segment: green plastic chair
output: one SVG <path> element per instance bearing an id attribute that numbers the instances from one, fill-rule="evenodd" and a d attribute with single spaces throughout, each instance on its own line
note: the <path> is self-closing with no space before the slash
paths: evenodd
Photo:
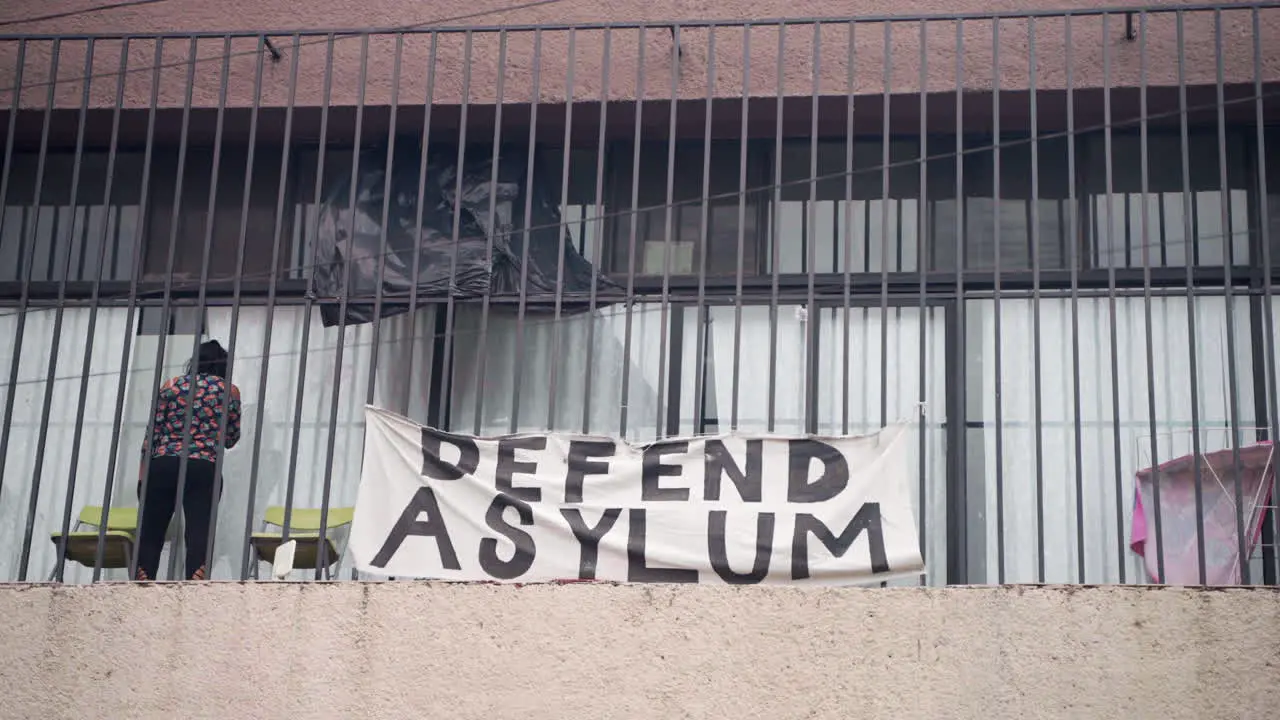
<path id="1" fill-rule="evenodd" d="M 131 564 L 138 521 L 138 509 L 134 507 L 111 507 L 108 515 L 104 544 L 103 569 L 127 569 Z M 95 564 L 103 508 L 99 506 L 85 506 L 79 514 L 75 527 L 65 536 L 64 558 L 90 568 Z M 56 545 L 62 545 L 64 537 L 60 531 L 51 533 L 51 541 Z M 53 580 L 56 574 L 56 568 L 50 574 L 49 581 Z"/>
<path id="2" fill-rule="evenodd" d="M 320 548 L 319 535 L 321 524 L 321 510 L 314 508 L 295 508 L 291 511 L 289 540 L 297 542 L 293 564 L 294 569 L 315 568 Z M 252 533 L 250 544 L 254 551 L 253 576 L 258 578 L 258 566 L 260 562 L 274 563 L 277 549 L 285 542 L 283 532 L 269 531 L 267 527 L 283 528 L 285 524 L 285 508 L 281 506 L 270 506 L 264 511 L 264 531 Z M 354 514 L 354 507 L 329 508 L 325 541 L 328 562 L 324 570 L 326 580 L 333 578 L 345 552 L 349 532 L 343 532 L 342 548 L 336 547 L 334 540 L 335 530 L 350 528 Z"/>

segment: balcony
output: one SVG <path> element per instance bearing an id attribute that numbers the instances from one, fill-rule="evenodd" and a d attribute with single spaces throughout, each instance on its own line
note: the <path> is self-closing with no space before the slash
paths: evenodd
<path id="1" fill-rule="evenodd" d="M 913 419 L 913 486 L 928 575 L 896 584 L 1150 583 L 1144 560 L 1131 549 L 1135 476 L 1185 455 L 1225 453 L 1239 476 L 1241 451 L 1272 439 L 1277 422 L 1274 282 L 1280 211 L 1276 84 L 1280 3 L 1259 4 L 911 17 L 149 34 L 0 36 L 0 127 L 5 128 L 0 241 L 0 385 L 0 580 L 81 583 L 128 578 L 127 571 L 64 562 L 49 535 L 73 530 L 84 507 L 131 508 L 156 387 L 181 372 L 201 340 L 217 337 L 232 353 L 231 375 L 244 397 L 243 441 L 223 456 L 211 576 L 239 580 L 258 574 L 251 541 L 271 507 L 289 508 L 290 524 L 321 508 L 340 557 L 344 527 L 329 528 L 327 514 L 355 503 L 367 402 L 450 431 L 487 435 L 549 429 L 619 435 L 633 442 L 727 431 L 850 434 Z M 1239 583 L 1277 584 L 1274 475 L 1255 490 L 1227 488 L 1241 502 Z M 466 287 L 453 248 L 475 248 L 483 284 Z M 164 578 L 177 577 L 182 534 L 174 529 Z M 423 253 L 423 236 L 439 240 L 440 256 Z"/>

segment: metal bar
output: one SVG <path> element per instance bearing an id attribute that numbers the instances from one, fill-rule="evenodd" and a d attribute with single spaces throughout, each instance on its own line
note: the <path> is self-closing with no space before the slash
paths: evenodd
<path id="1" fill-rule="evenodd" d="M 0 170 L 0 227 L 2 227 L 8 211 L 8 191 L 13 161 L 17 119 L 21 106 L 21 90 L 14 90 L 12 106 L 7 113 L 8 119 L 3 160 Z M 22 85 L 25 65 L 26 45 L 25 40 L 19 40 L 17 45 L 14 69 L 14 86 L 19 89 Z M 0 482 L 4 476 L 2 472 L 4 455 L 0 453 Z M 21 239 L 19 239 L 19 249 L 21 252 Z M 20 280 L 21 273 L 14 276 Z M 7 418 L 5 428 L 9 427 Z"/>
<path id="2" fill-rule="evenodd" d="M 610 92 L 611 32 L 605 29 L 602 40 L 601 92 L 599 104 L 600 114 L 598 129 L 595 176 L 594 203 L 593 210 L 597 215 L 592 221 L 595 228 L 592 276 L 592 282 L 589 292 L 587 334 L 584 379 L 582 430 L 584 434 L 592 430 L 591 416 L 594 363 L 594 349 L 596 329 L 598 293 L 598 269 L 604 261 L 603 240 L 607 227 L 604 216 L 604 162 L 606 153 L 607 119 Z M 620 401 L 625 407 L 626 399 L 625 394 Z M 640 102 L 639 90 L 636 104 Z"/>
<path id="3" fill-rule="evenodd" d="M 1231 454 L 1234 472 L 1234 490 L 1237 544 L 1242 585 L 1251 585 L 1251 571 L 1245 531 L 1244 502 L 1241 476 L 1242 468 L 1239 443 L 1240 433 L 1239 385 L 1237 375 L 1237 353 L 1235 333 L 1235 315 L 1232 270 L 1234 242 L 1231 232 L 1231 219 L 1230 186 L 1227 165 L 1227 154 L 1225 104 L 1222 14 L 1221 9 L 1214 9 L 1214 42 L 1216 77 L 1218 160 L 1221 200 L 1221 227 L 1224 234 L 1224 259 L 1226 278 L 1224 294 L 1226 329 L 1228 403 Z"/>
<path id="4" fill-rule="evenodd" d="M 92 351 L 101 291 L 102 275 L 106 260 L 107 239 L 110 232 L 110 213 L 114 183 L 120 120 L 128 61 L 129 41 L 121 41 L 120 71 L 113 110 L 103 201 L 105 211 L 102 231 L 99 241 L 98 266 L 92 293 L 85 356 L 81 373 L 81 390 L 77 403 L 76 418 L 82 419 L 86 409 L 88 380 L 92 367 Z M 65 544 L 71 525 L 69 509 L 74 487 L 80 440 L 78 435 L 73 443 L 72 458 L 72 469 L 69 474 L 68 507 L 61 530 L 63 541 L 58 547 L 58 564 L 55 568 L 55 579 L 60 582 L 64 580 Z M 104 541 L 110 506 L 110 488 L 114 477 L 108 477 L 106 484 L 108 488 L 102 507 L 99 525 L 99 544 L 95 552 L 94 583 L 99 578 L 101 562 L 96 559 L 104 550 Z M 119 436 L 117 428 L 113 432 L 110 466 L 114 468 Z M 122 361 L 118 374 L 122 381 L 127 375 L 127 355 Z M 132 332 L 126 332 L 126 347 L 131 338 Z"/>
<path id="5" fill-rule="evenodd" d="M 781 161 L 783 153 L 783 106 L 785 91 L 785 33 L 786 23 L 778 25 L 777 82 L 775 129 L 774 180 L 771 233 L 771 286 L 770 309 L 769 372 L 766 428 L 769 433 L 775 431 L 778 352 L 779 296 L 779 279 L 781 259 L 781 196 L 782 178 Z"/>
<path id="6" fill-rule="evenodd" d="M 671 380 L 665 388 L 665 395 L 660 395 L 659 399 L 666 398 L 666 413 L 658 419 L 661 427 L 660 436 L 678 436 L 680 432 L 680 404 L 681 378 L 684 371 L 683 360 L 685 338 L 684 325 L 686 305 L 672 305 L 669 333 L 664 333 L 663 337 L 669 336 L 669 350 L 666 354 L 669 359 Z"/>
<path id="7" fill-rule="evenodd" d="M 488 218 L 488 237 L 486 243 L 486 267 L 492 267 L 499 226 L 496 220 L 496 192 L 501 161 L 501 149 L 502 117 L 507 51 L 507 34 L 499 31 L 499 51 L 492 153 L 491 160 Z M 476 435 L 482 434 L 483 408 L 487 362 L 487 340 L 489 315 L 493 288 L 490 283 L 481 299 L 481 313 L 476 354 L 475 411 L 473 429 Z M 504 243 L 509 245 L 509 241 L 504 235 Z M 459 168 L 460 176 L 463 168 Z"/>
<path id="8" fill-rule="evenodd" d="M 525 203 L 522 222 L 522 241 L 520 279 L 516 331 L 516 340 L 514 358 L 524 358 L 524 327 L 526 318 L 529 246 L 531 241 L 532 203 L 534 181 L 537 116 L 540 99 L 541 32 L 535 31 L 531 81 L 532 89 L 525 181 Z M 520 399 L 522 385 L 522 362 L 517 361 L 513 364 L 512 403 L 509 427 L 510 433 L 516 433 L 519 427 Z M 558 269 L 556 285 L 557 298 L 561 293 L 561 273 Z M 556 264 L 559 269 L 563 264 L 563 249 Z M 563 248 L 564 240 L 562 231 L 558 246 Z M 571 95 L 566 95 L 566 106 L 571 105 Z M 550 359 L 551 366 L 558 363 L 553 354 Z M 551 329 L 556 332 L 558 328 L 558 319 Z"/>
<path id="9" fill-rule="evenodd" d="M 456 175 L 453 194 L 454 202 L 452 224 L 452 249 L 450 261 L 450 284 L 446 301 L 444 343 L 442 355 L 441 385 L 445 407 L 450 408 L 448 425 L 452 426 L 455 421 L 452 415 L 452 379 L 453 341 L 456 319 L 456 299 L 457 292 L 456 277 L 460 239 L 460 228 L 462 208 L 461 202 L 466 153 L 470 94 L 473 41 L 473 33 L 467 32 L 464 37 L 463 68 L 459 130 L 456 160 Z"/>
<path id="10" fill-rule="evenodd" d="M 641 155 L 642 111 L 644 95 L 646 32 L 642 26 L 638 34 L 636 97 L 632 150 L 631 209 L 629 221 L 628 274 L 627 278 L 623 349 L 624 364 L 622 369 L 619 425 L 618 436 L 626 440 L 630 401 L 630 375 L 634 305 L 636 251 L 638 211 L 639 173 Z"/>
<path id="11" fill-rule="evenodd" d="M 386 260 L 389 253 L 387 245 L 387 233 L 393 184 L 396 145 L 399 95 L 404 38 L 403 34 L 397 34 L 393 63 L 386 157 L 384 166 L 383 197 L 380 220 L 380 238 L 374 308 L 373 313 L 369 366 L 366 382 L 366 404 L 374 404 L 381 333 Z M 414 324 L 411 316 L 408 321 L 412 345 Z M 415 287 L 418 281 L 415 277 L 412 282 Z M 421 194 L 417 200 L 421 204 Z M 415 238 L 415 248 L 419 244 Z"/>
<path id="12" fill-rule="evenodd" d="M 19 275 L 21 290 L 15 330 L 11 343 L 13 350 L 2 428 L 0 428 L 0 489 L 3 485 L 11 433 L 13 415 L 26 321 L 29 313 L 28 303 L 38 236 L 39 212 L 31 220 L 31 228 L 27 236 L 27 243 L 20 245 L 20 253 L 26 244 L 32 249 L 26 260 L 26 267 Z M 51 121 L 55 106 L 55 85 L 50 83 L 43 117 L 34 188 L 33 207 L 39 209 L 43 197 L 44 174 L 47 157 Z M 15 92 L 14 108 L 10 115 L 10 129 L 6 143 L 7 147 L 6 158 L 11 158 L 14 133 L 14 123 L 21 106 L 20 92 Z M 60 41 L 56 39 L 51 44 L 50 76 L 56 80 L 60 55 Z M 5 196 L 0 196 L 0 205 L 7 203 L 7 187 Z M 6 167 L 5 182 L 7 186 L 10 169 Z M 56 363 L 56 358 L 50 357 L 50 363 Z M 24 567 L 19 576 L 26 576 Z"/>
<path id="13" fill-rule="evenodd" d="M 1113 441 L 1113 453 L 1116 506 L 1117 562 L 1120 583 L 1126 583 L 1127 548 L 1124 540 L 1126 524 L 1124 519 L 1125 511 L 1124 475 L 1122 467 L 1122 446 L 1121 437 L 1119 353 L 1116 262 L 1107 262 L 1107 293 L 1109 320 L 1110 361 Z M 1112 246 L 1112 234 L 1114 227 L 1114 194 L 1111 78 L 1111 56 L 1109 44 L 1104 43 L 1102 48 L 1103 74 L 1105 197 L 1106 228 L 1108 248 Z M 1102 19 L 1102 35 L 1107 37 L 1110 16 L 1103 14 Z M 1129 217 L 1126 213 L 1126 229 Z"/>
<path id="14" fill-rule="evenodd" d="M 884 26 L 883 105 L 881 152 L 882 168 L 881 172 L 882 194 L 880 211 L 881 215 L 880 238 L 880 274 L 881 278 L 880 297 L 881 326 L 880 334 L 880 426 L 888 424 L 888 333 L 889 318 L 888 307 L 889 237 L 888 231 L 890 219 L 890 152 L 891 140 L 890 133 L 892 86 L 892 23 L 885 22 Z"/>
<path id="15" fill-rule="evenodd" d="M 748 113 L 750 97 L 750 69 L 751 65 L 750 42 L 752 26 L 748 24 L 743 26 L 743 48 L 742 65 L 743 71 L 739 139 L 739 167 L 737 233 L 737 258 L 734 297 L 734 332 L 731 388 L 730 431 L 737 431 L 739 422 L 741 379 L 743 292 L 745 265 L 745 238 L 749 140 L 748 133 Z M 752 240 L 759 248 L 759 237 Z"/>
<path id="16" fill-rule="evenodd" d="M 66 254 L 61 271 L 58 275 L 58 306 L 55 310 L 54 329 L 50 351 L 40 432 L 37 441 L 37 453 L 30 504 L 20 564 L 20 580 L 25 580 L 32 541 L 50 419 L 65 306 L 67 282 L 72 271 L 74 217 L 79 197 L 86 120 L 91 94 L 92 81 L 85 79 L 82 86 L 82 94 L 78 117 L 69 203 L 71 218 L 68 229 Z M 83 413 L 78 413 L 75 418 L 66 498 L 64 502 L 62 542 L 59 546 L 54 573 L 55 580 L 62 582 L 65 563 L 64 553 L 66 534 L 70 529 L 70 519 L 74 502 L 75 477 L 83 428 Z M 87 393 L 87 374 L 92 358 L 92 331 L 87 334 L 85 369 L 79 379 L 80 390 L 79 397 L 84 398 Z M 86 40 L 84 73 L 86 77 L 92 72 L 94 56 L 94 40 Z M 59 241 L 58 232 L 51 235 L 51 244 L 55 249 Z"/>
<path id="17" fill-rule="evenodd" d="M 228 355 L 225 383 L 229 394 L 235 391 L 234 378 L 236 350 L 238 339 L 244 271 L 244 258 L 248 232 L 250 200 L 252 196 L 254 163 L 256 156 L 257 131 L 260 107 L 265 54 L 261 51 L 268 46 L 266 36 L 260 36 L 258 40 L 259 49 L 255 70 L 242 200 L 233 283 L 233 295 L 227 351 Z M 224 462 L 231 399 L 230 395 L 223 400 L 219 416 L 219 431 L 215 439 L 217 451 L 214 466 L 215 490 L 211 504 L 205 555 L 207 566 L 206 577 L 212 578 L 218 515 L 222 491 L 222 470 Z M 283 152 L 287 155 L 288 147 L 286 142 Z M 277 58 L 278 53 L 273 53 L 273 58 Z M 274 278 L 275 264 L 272 268 Z M 264 366 L 267 360 L 264 356 Z"/>
<path id="18" fill-rule="evenodd" d="M 1253 45 L 1254 95 L 1256 138 L 1257 183 L 1260 213 L 1259 222 L 1262 259 L 1263 294 L 1261 302 L 1263 319 L 1264 355 L 1266 399 L 1266 415 L 1269 426 L 1267 438 L 1274 443 L 1276 430 L 1280 425 L 1280 405 L 1277 401 L 1274 317 L 1272 278 L 1272 263 L 1270 229 L 1270 212 L 1267 179 L 1265 122 L 1263 96 L 1263 63 L 1260 14 L 1256 8 L 1251 12 Z M 1280 476 L 1273 474 L 1272 506 L 1280 502 Z M 1280 537 L 1280 513 L 1273 508 L 1271 513 L 1274 526 L 1273 537 Z"/>
<path id="19" fill-rule="evenodd" d="M 183 204 L 183 194 L 190 127 L 190 118 L 195 79 L 195 63 L 190 63 L 185 82 L 183 107 L 172 208 L 170 216 L 168 251 L 161 308 L 161 333 L 158 338 L 151 389 L 152 398 L 149 407 L 147 427 L 145 432 L 140 471 L 138 516 L 139 528 L 134 537 L 141 539 L 141 528 L 146 506 L 146 491 L 149 485 L 149 471 L 154 450 L 153 439 L 155 424 L 155 411 L 158 406 L 158 396 L 156 392 L 160 386 L 165 371 L 164 358 L 172 307 L 173 279 L 180 215 Z M 131 572 L 136 572 L 140 542 L 134 542 Z M 188 46 L 188 57 L 194 58 L 198 48 L 196 38 L 191 37 Z M 147 580 L 156 581 L 159 577 L 152 577 Z"/>
<path id="20" fill-rule="evenodd" d="M 946 583 L 952 584 L 968 581 L 968 534 L 967 530 L 968 502 L 964 416 L 966 412 L 965 384 L 967 380 L 964 347 L 966 328 L 966 310 L 964 302 L 964 185 L 963 162 L 964 153 L 963 116 L 964 82 L 964 22 L 957 19 L 955 56 L 956 70 L 955 108 L 955 142 L 956 198 L 955 225 L 956 261 L 955 280 L 957 301 L 954 306 L 953 347 L 949 357 L 952 373 L 948 388 L 952 397 L 948 420 L 951 430 L 947 441 L 953 455 L 952 471 L 955 479 L 948 491 L 949 509 L 947 524 L 949 554 Z"/>
<path id="21" fill-rule="evenodd" d="M 272 261 L 267 293 L 261 368 L 257 387 L 262 390 L 268 383 L 278 279 L 280 274 L 279 264 L 285 217 L 286 199 L 289 187 L 289 161 L 292 150 L 291 144 L 299 60 L 299 38 L 294 35 L 292 57 L 289 74 L 289 91 L 286 105 L 273 239 Z M 250 563 L 253 558 L 252 537 L 255 520 L 255 508 L 265 413 L 265 402 L 259 400 L 254 424 L 255 432 L 252 449 L 240 570 L 240 581 L 248 580 Z M 300 236 L 305 237 L 305 218 Z"/>
<path id="22" fill-rule="evenodd" d="M 669 300 L 672 256 L 675 248 L 673 217 L 677 109 L 679 94 L 680 52 L 680 27 L 675 25 L 672 29 L 671 74 L 671 94 L 670 98 L 663 237 L 664 242 L 662 282 L 662 292 L 660 304 L 658 382 L 655 406 L 656 412 L 655 426 L 659 437 L 663 436 L 667 373 L 674 351 L 669 342 L 670 305 Z M 672 432 L 668 426 L 666 435 Z"/>
<path id="23" fill-rule="evenodd" d="M 217 192 L 219 182 L 227 92 L 230 70 L 231 37 L 224 38 L 224 54 L 226 58 L 222 65 L 212 161 L 210 187 L 208 195 L 199 285 L 196 305 L 198 318 L 204 318 L 206 297 L 212 248 Z M 183 447 L 181 453 L 174 514 L 183 513 L 177 528 L 183 529 L 189 521 L 185 516 L 183 500 L 191 460 L 190 451 L 192 443 L 194 411 L 199 372 L 197 359 L 204 329 L 198 326 L 193 334 L 190 371 L 190 394 L 186 403 L 184 416 Z M 178 561 L 177 553 L 170 551 L 171 576 Z M 206 557 L 206 578 L 212 572 Z M 229 404 L 228 397 L 223 399 L 223 407 Z M 184 575 L 183 580 L 193 579 L 188 575 Z M 224 384 L 229 384 L 230 380 L 224 377 Z M 216 511 L 216 496 L 212 507 Z M 185 535 L 183 545 L 185 549 Z"/>
<path id="24" fill-rule="evenodd" d="M 818 403 L 819 333 L 822 317 L 816 302 L 815 280 L 816 274 L 818 235 L 816 209 L 818 201 L 818 179 L 819 100 L 821 79 L 821 25 L 815 23 L 813 27 L 812 70 L 812 80 L 810 104 L 809 199 L 806 210 L 807 224 L 809 231 L 805 261 L 807 280 L 806 310 L 807 314 L 805 393 L 805 432 L 815 435 L 818 431 Z"/>
<path id="25" fill-rule="evenodd" d="M 559 386 L 559 357 L 561 341 L 566 240 L 569 232 L 562 208 L 560 218 L 561 225 L 558 231 L 557 269 L 551 349 L 548 365 L 548 409 L 545 429 L 551 431 L 559 426 L 555 419 Z M 576 63 L 576 33 L 571 29 L 568 33 L 565 103 L 565 122 L 562 149 L 560 206 L 565 209 L 569 203 L 569 181 L 571 165 L 571 142 L 575 87 L 574 71 Z M 579 230 L 585 243 L 585 222 Z M 586 375 L 590 374 L 590 365 L 586 365 Z M 530 220 L 526 219 L 526 237 Z M 586 257 L 585 247 L 579 250 Z M 593 261 L 598 262 L 598 256 L 593 256 Z M 530 145 L 534 144 L 531 136 Z"/>
<path id="26" fill-rule="evenodd" d="M 415 198 L 414 247 L 412 265 L 412 282 L 409 292 L 408 312 L 410 319 L 410 346 L 408 354 L 408 365 L 411 373 L 417 366 L 417 317 L 419 296 L 423 220 L 425 205 L 424 199 L 430 156 L 431 127 L 436 75 L 436 64 L 438 48 L 438 36 L 433 33 L 430 38 L 428 54 L 423 126 L 420 141 L 420 150 L 417 192 Z M 438 347 L 437 339 L 433 333 L 430 337 L 432 347 Z M 428 376 L 429 392 L 436 392 Z M 437 365 L 433 362 L 432 370 L 438 370 Z M 438 318 L 432 316 L 433 325 Z M 412 393 L 412 378 L 409 385 Z"/>
<path id="27" fill-rule="evenodd" d="M 1003 356 L 1002 300 L 1001 295 L 1003 241 L 1002 234 L 1002 187 L 1000 58 L 999 21 L 993 23 L 993 89 L 992 93 L 993 111 L 993 186 L 992 211 L 995 219 L 993 223 L 994 297 L 992 305 L 994 349 L 993 368 L 995 383 L 994 403 L 995 423 L 995 473 L 997 557 L 997 584 L 1006 583 L 1006 565 L 1004 475 Z"/>
<path id="28" fill-rule="evenodd" d="M 334 456 L 342 378 L 343 359 L 346 344 L 347 315 L 353 262 L 349 259 L 344 265 L 340 299 L 338 332 L 335 341 L 335 356 L 329 416 L 329 427 L 328 440 L 325 452 L 325 468 L 322 491 L 320 522 L 314 579 L 321 580 L 323 570 L 328 567 L 327 523 L 331 497 Z M 361 43 L 359 78 L 348 205 L 349 237 L 354 237 L 356 221 L 355 209 L 359 178 L 361 144 L 366 95 L 368 62 L 368 37 L 364 36 Z"/>
<path id="29" fill-rule="evenodd" d="M 1193 224 L 1193 201 L 1191 187 L 1189 141 L 1185 52 L 1184 15 L 1178 12 L 1175 16 L 1178 57 L 1177 65 L 1180 118 L 1179 126 L 1180 134 L 1183 236 L 1186 259 L 1186 289 L 1188 340 L 1187 344 L 1192 431 L 1192 453 L 1197 459 L 1193 466 L 1196 525 L 1196 546 L 1200 585 L 1207 585 L 1207 563 L 1204 530 L 1203 473 L 1198 459 L 1201 455 L 1201 426 L 1199 408 L 1199 381 L 1196 322 L 1196 307 L 1193 272 L 1195 254 L 1191 248 L 1199 244 Z M 1159 459 L 1153 457 L 1153 465 L 1159 465 Z M 1163 223 L 1163 208 L 1161 208 L 1161 218 Z"/>
<path id="30" fill-rule="evenodd" d="M 922 20 L 920 24 L 919 127 L 918 152 L 920 160 L 919 174 L 916 269 L 919 275 L 919 295 L 918 318 L 919 327 L 918 386 L 918 454 L 919 474 L 918 485 L 919 511 L 918 542 L 927 563 L 928 559 L 928 473 L 927 413 L 928 309 L 927 264 L 928 250 L 926 229 L 928 225 L 927 200 L 927 164 L 924 160 L 928 135 L 927 119 L 928 89 L 928 23 Z M 920 586 L 928 585 L 928 576 L 924 573 L 920 577 Z M 847 343 L 844 359 L 847 375 L 848 349 Z"/>
<path id="31" fill-rule="evenodd" d="M 706 358 L 707 333 L 709 329 L 709 311 L 705 304 L 708 249 L 710 234 L 709 196 L 710 192 L 712 112 L 716 83 L 715 25 L 708 28 L 707 51 L 707 85 L 703 140 L 702 182 L 698 276 L 698 299 L 696 305 L 695 377 L 693 399 L 693 433 L 703 435 L 705 416 Z"/>
<path id="32" fill-rule="evenodd" d="M 1154 349 L 1151 286 L 1150 240 L 1149 223 L 1146 210 L 1149 192 L 1148 124 L 1147 113 L 1148 102 L 1147 55 L 1147 16 L 1145 12 L 1139 16 L 1140 38 L 1139 60 L 1140 90 L 1141 202 L 1140 230 L 1142 241 L 1144 306 L 1149 424 L 1153 477 L 1154 512 L 1158 574 L 1161 581 L 1165 579 L 1165 562 L 1162 532 L 1163 522 L 1160 500 L 1160 492 L 1157 413 L 1156 406 Z"/>
<path id="33" fill-rule="evenodd" d="M 307 361 L 313 310 L 315 304 L 315 270 L 318 244 L 314 236 L 311 240 L 310 261 L 307 265 L 307 287 L 301 320 L 302 330 L 291 433 L 290 457 L 287 473 L 283 525 L 281 532 L 281 543 L 289 541 L 292 516 L 302 419 L 302 410 L 306 392 Z M 331 41 L 327 46 L 325 65 L 317 163 L 315 173 L 311 213 L 315 221 L 310 225 L 318 230 L 321 204 L 323 198 L 327 137 L 331 100 L 333 72 L 333 46 Z M 358 165 L 358 160 L 353 152 L 352 162 Z"/>
<path id="34" fill-rule="evenodd" d="M 1084 479 L 1083 464 L 1082 409 L 1079 313 L 1079 282 L 1081 234 L 1079 224 L 1080 210 L 1076 195 L 1077 172 L 1076 163 L 1074 83 L 1073 27 L 1071 17 L 1064 20 L 1064 52 L 1067 128 L 1067 185 L 1069 256 L 1071 279 L 1071 344 L 1073 376 L 1072 391 L 1074 429 L 1073 433 L 1076 495 L 1077 581 L 1082 584 L 1086 583 L 1086 556 L 1084 510 Z"/>
<path id="35" fill-rule="evenodd" d="M 483 33 L 532 31 L 539 28 L 544 31 L 591 30 L 620 30 L 680 25 L 687 29 L 723 23 L 723 19 L 656 19 L 628 22 L 538 23 L 481 25 L 449 25 L 439 24 L 491 14 L 496 10 L 470 14 L 465 17 L 403 25 L 372 27 L 336 27 L 301 30 L 285 28 L 230 33 L 235 38 L 300 34 L 305 37 L 338 36 L 340 40 L 357 37 L 361 34 L 424 34 L 433 32 L 442 34 Z M 1013 20 L 1037 17 L 1090 17 L 1108 14 L 1146 13 L 1156 15 L 1176 12 L 1174 7 L 1129 5 L 1109 7 L 1032 10 L 1028 9 L 993 12 L 886 14 L 858 16 L 807 16 L 764 18 L 753 21 L 758 26 L 788 23 L 794 25 L 863 23 L 984 20 L 1001 19 Z M 165 33 L 151 33 L 65 34 L 0 34 L 0 41 L 33 40 L 85 40 L 91 36 L 100 41 L 125 37 L 136 39 L 156 39 Z M 1243 10 L 1280 8 L 1280 2 L 1203 3 L 1180 5 L 1176 8 L 1184 11 Z M 188 34 L 198 38 L 220 38 L 229 33 L 213 31 Z M 509 12 L 514 8 L 503 8 L 501 12 Z"/>
<path id="36" fill-rule="evenodd" d="M 851 280 L 853 260 L 853 247 L 855 235 L 853 223 L 854 193 L 854 168 L 856 88 L 856 22 L 850 22 L 848 26 L 847 53 L 846 93 L 847 97 L 845 134 L 845 185 L 844 218 L 845 236 L 842 305 L 842 346 L 841 381 L 842 385 L 841 432 L 847 435 L 850 431 L 850 394 L 851 314 Z M 921 156 L 923 165 L 925 140 L 922 135 Z"/>
<path id="37" fill-rule="evenodd" d="M 105 559 L 105 541 L 121 441 L 121 435 L 134 333 L 134 320 L 139 309 L 137 305 L 138 284 L 145 255 L 142 249 L 147 224 L 139 221 L 135 231 L 132 266 L 128 295 L 126 324 L 127 330 L 122 347 L 120 367 L 112 425 L 112 441 L 108 456 L 105 482 L 92 581 L 99 582 Z M 148 217 L 152 158 L 155 124 L 160 82 L 160 70 L 153 71 L 150 95 L 139 204 L 141 218 Z M 120 107 L 123 102 L 124 75 L 118 83 L 116 106 Z M 155 56 L 158 65 L 163 53 L 163 41 L 156 41 Z M 136 556 L 132 556 L 126 570 L 132 580 L 136 564 Z M 122 54 L 128 54 L 127 41 L 122 49 Z M 150 443 L 149 437 L 144 439 L 144 446 Z"/>
<path id="38" fill-rule="evenodd" d="M 1038 579 L 1041 584 L 1046 581 L 1046 549 L 1044 523 L 1044 488 L 1042 370 L 1040 298 L 1040 271 L 1039 194 L 1039 150 L 1038 137 L 1036 24 L 1034 18 L 1028 21 L 1030 122 L 1031 145 L 1031 160 L 1030 235 L 1032 246 L 1033 292 L 1032 307 L 1034 413 L 1036 426 L 1035 449 L 1037 515 Z"/>

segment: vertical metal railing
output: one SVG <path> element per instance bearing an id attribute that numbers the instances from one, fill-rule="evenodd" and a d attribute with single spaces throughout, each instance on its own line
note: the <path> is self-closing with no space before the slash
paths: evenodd
<path id="1" fill-rule="evenodd" d="M 108 36 L 0 36 L 6 88 L 0 221 L 0 315 L 9 352 L 0 438 L 0 484 L 16 525 L 0 538 L 0 579 L 99 580 L 107 576 L 110 507 L 133 508 L 131 472 L 139 470 L 138 514 L 145 515 L 152 453 L 131 459 L 156 431 L 152 404 L 192 312 L 191 356 L 216 328 L 245 387 L 245 448 L 219 453 L 213 474 L 235 493 L 214 492 L 205 555 L 215 578 L 257 576 L 254 538 L 267 505 L 283 507 L 282 540 L 316 541 L 314 579 L 332 570 L 333 510 L 352 504 L 360 441 L 359 404 L 427 388 L 429 412 L 416 419 L 471 433 L 570 430 L 647 440 L 690 431 L 860 431 L 919 411 L 916 444 L 919 535 L 935 582 L 1146 582 L 1192 560 L 1207 585 L 1214 530 L 1229 508 L 1238 582 L 1251 585 L 1280 574 L 1275 494 L 1253 487 L 1245 432 L 1271 440 L 1277 420 L 1271 232 L 1273 56 L 1269 37 L 1280 3 L 1052 12 L 493 26 Z M 1170 459 L 1229 453 L 1231 483 L 1214 485 L 1225 466 L 1190 462 L 1194 529 L 1168 515 Z M 471 247 L 482 247 L 485 268 L 511 263 L 513 284 L 466 296 L 459 281 Z M 84 573 L 67 558 L 80 507 L 101 500 L 94 559 Z M 1136 472 L 1151 468 L 1146 561 L 1130 550 Z M 449 290 L 394 289 L 390 273 L 421 279 L 426 261 L 448 264 Z M 570 286 L 575 251 L 603 281 L 579 292 Z M 110 254 L 113 231 L 134 234 L 128 258 Z M 90 393 L 100 384 L 113 390 L 114 408 L 94 409 Z M 99 328 L 118 307 L 128 332 L 117 338 Z M 189 490 L 190 459 L 183 455 L 175 506 Z M 543 248 L 557 258 L 536 281 L 530 271 Z M 1194 559 L 1168 539 L 1184 530 L 1194 538 Z M 992 77 L 979 77 L 973 53 L 990 51 Z M 231 413 L 222 405 L 215 444 L 225 445 Z M 542 201 L 563 213 L 545 228 Z M 374 251 L 353 240 L 373 226 Z M 396 232 L 416 242 L 400 256 Z"/>

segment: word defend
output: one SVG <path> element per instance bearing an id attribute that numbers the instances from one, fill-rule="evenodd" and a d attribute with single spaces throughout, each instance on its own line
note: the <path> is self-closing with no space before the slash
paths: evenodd
<path id="1" fill-rule="evenodd" d="M 894 425 L 868 436 L 829 438 L 732 435 L 663 440 L 636 446 L 617 439 L 552 432 L 483 438 L 438 431 L 377 408 L 368 407 L 363 467 L 350 544 L 357 569 L 364 574 L 463 581 L 534 582 L 574 579 L 640 583 L 855 584 L 924 570 L 908 483 L 906 425 Z"/>

